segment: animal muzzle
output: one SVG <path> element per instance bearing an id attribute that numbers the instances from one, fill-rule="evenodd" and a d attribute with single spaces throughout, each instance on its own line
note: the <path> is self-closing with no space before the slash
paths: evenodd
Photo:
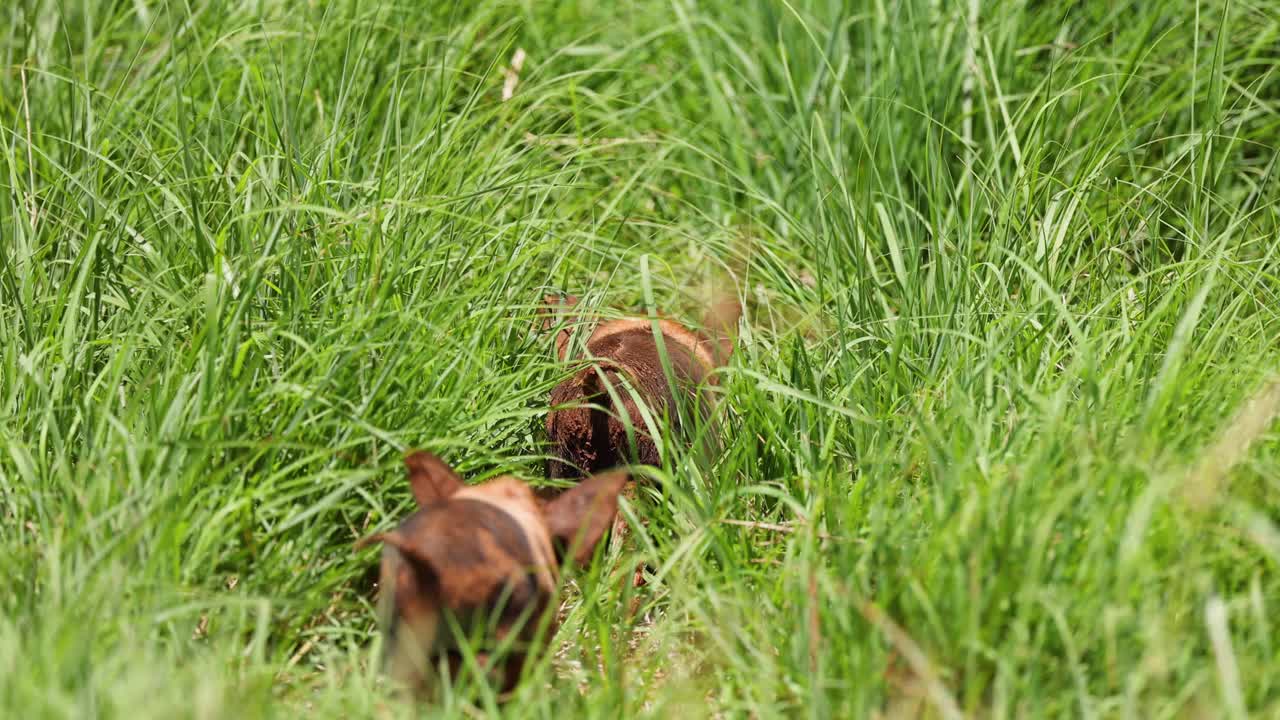
<path id="1" fill-rule="evenodd" d="M 510 651 L 498 652 L 491 648 L 475 648 L 468 652 L 463 649 L 462 642 L 452 630 L 448 622 L 441 617 L 433 624 L 418 623 L 415 628 L 404 622 L 393 622 L 384 659 L 389 675 L 398 682 L 421 694 L 431 694 L 441 681 L 456 682 L 461 676 L 477 671 L 496 689 L 504 692 L 514 686 L 521 670 L 523 653 L 514 647 Z M 475 660 L 469 662 L 468 655 Z"/>

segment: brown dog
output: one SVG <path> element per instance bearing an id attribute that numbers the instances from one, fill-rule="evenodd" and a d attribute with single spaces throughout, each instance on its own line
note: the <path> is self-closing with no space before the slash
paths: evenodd
<path id="1" fill-rule="evenodd" d="M 726 361 L 734 348 L 731 333 L 741 315 L 741 307 L 736 300 L 728 299 L 713 304 L 703 325 L 708 334 L 699 333 L 669 319 L 627 318 L 602 322 L 591 331 L 585 342 L 588 365 L 552 390 L 550 399 L 553 409 L 545 421 L 553 455 L 548 472 L 552 479 L 574 479 L 630 462 L 657 466 L 661 463 L 659 448 L 649 433 L 646 413 L 655 424 L 664 422 L 677 435 L 690 424 L 690 412 L 709 417 L 713 398 L 704 388 L 717 382 L 714 370 Z M 561 361 L 568 359 L 575 320 L 565 312 L 576 303 L 576 298 L 547 296 L 544 325 L 548 330 L 559 319 L 563 326 L 556 336 L 556 354 Z"/>
<path id="2" fill-rule="evenodd" d="M 383 545 L 380 576 L 380 605 L 385 633 L 388 669 L 392 677 L 420 693 L 430 690 L 435 671 L 445 663 L 450 677 L 457 678 L 464 665 L 463 644 L 481 632 L 485 645 L 476 651 L 476 661 L 503 692 L 514 687 L 558 585 L 559 558 L 567 554 L 584 564 L 616 515 L 618 494 L 629 477 L 624 471 L 594 475 L 546 504 L 539 503 L 526 483 L 506 475 L 475 486 L 466 486 L 456 472 L 434 455 L 420 451 L 409 454 L 404 461 L 419 509 L 394 530 L 362 539 L 357 547 L 380 541 Z M 511 645 L 500 661 L 490 657 L 491 643 Z"/>

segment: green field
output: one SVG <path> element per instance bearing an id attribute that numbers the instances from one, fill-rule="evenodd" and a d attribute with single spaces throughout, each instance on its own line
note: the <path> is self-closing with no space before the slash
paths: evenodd
<path id="1" fill-rule="evenodd" d="M 17 718 L 537 717 L 1280 718 L 1280 353 L 1280 2 L 808 0 L 562 2 L 15 0 L 0 12 L 0 717 Z M 723 453 L 710 460 L 673 448 L 657 483 L 626 507 L 634 538 L 571 579 L 560 634 L 504 707 L 483 684 L 462 682 L 428 712 L 400 700 L 382 681 L 373 594 L 377 554 L 351 545 L 412 509 L 399 459 L 408 447 L 437 451 L 473 481 L 504 473 L 542 479 L 549 389 L 571 372 L 531 328 L 544 293 L 570 291 L 604 316 L 657 309 L 694 322 L 715 289 L 733 289 L 746 304 L 738 350 L 721 377 Z M 631 620 L 629 576 L 641 556 L 655 571 Z"/>

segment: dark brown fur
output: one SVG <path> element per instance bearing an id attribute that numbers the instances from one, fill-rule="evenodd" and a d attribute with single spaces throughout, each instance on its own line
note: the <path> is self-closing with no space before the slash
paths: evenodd
<path id="1" fill-rule="evenodd" d="M 492 636 L 484 638 L 475 660 L 499 688 L 509 690 L 518 678 L 541 620 L 545 620 L 558 580 L 558 558 L 568 553 L 580 563 L 586 562 L 616 514 L 617 495 L 628 478 L 624 472 L 596 475 L 549 503 L 538 503 L 527 484 L 506 476 L 477 486 L 465 486 L 455 472 L 433 454 L 419 452 L 408 455 L 405 461 L 419 510 L 404 520 L 395 530 L 365 539 L 361 543 L 383 542 L 380 588 L 389 669 L 394 677 L 420 692 L 429 689 L 435 670 L 443 664 L 453 678 L 465 669 L 462 649 L 475 629 L 495 626 Z M 500 660 L 490 661 L 491 645 L 512 639 L 514 648 Z"/>
<path id="2" fill-rule="evenodd" d="M 659 465 L 662 459 L 640 406 L 645 405 L 653 422 L 670 429 L 674 437 L 681 437 L 697 415 L 704 420 L 709 417 L 713 400 L 705 387 L 716 384 L 713 368 L 726 360 L 732 348 L 729 332 L 741 312 L 735 301 L 715 304 L 705 325 L 713 334 L 701 335 L 668 320 L 660 321 L 655 334 L 653 322 L 646 319 L 629 319 L 606 322 L 594 328 L 584 347 L 591 363 L 552 390 L 550 401 L 553 409 L 545 421 L 551 445 L 550 476 L 554 479 L 576 479 L 607 468 L 630 463 Z M 567 360 L 572 332 L 566 328 L 557 333 L 557 354 Z M 664 349 L 671 372 L 669 383 L 662 356 Z M 554 298 L 548 298 L 549 305 L 557 306 Z M 571 305 L 572 298 L 557 307 Z"/>

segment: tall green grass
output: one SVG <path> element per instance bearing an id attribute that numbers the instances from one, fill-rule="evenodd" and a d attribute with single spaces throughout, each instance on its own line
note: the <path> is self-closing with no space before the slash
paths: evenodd
<path id="1" fill-rule="evenodd" d="M 134 2 L 17 0 L 0 11 L 0 579 L 0 709 L 9 717 L 419 717 L 381 683 L 372 599 L 375 557 L 351 542 L 411 508 L 398 457 L 409 446 L 436 450 L 473 480 L 508 472 L 541 478 L 547 391 L 567 373 L 532 329 L 538 299 L 563 289 L 602 313 L 657 307 L 693 321 L 713 288 L 732 286 L 748 305 L 735 360 L 722 372 L 725 451 L 712 462 L 675 451 L 656 486 L 627 508 L 635 542 L 573 580 L 555 645 L 501 711 L 517 717 L 1271 717 L 1280 714 L 1280 456 L 1274 379 L 1280 368 L 1280 6 L 1273 2 L 744 2 Z M 498 709 L 489 689 L 466 683 L 427 712 L 466 718 Z M 629 619 L 631 553 L 656 570 Z M 509 100 L 502 93 L 517 48 L 528 54 Z"/>

